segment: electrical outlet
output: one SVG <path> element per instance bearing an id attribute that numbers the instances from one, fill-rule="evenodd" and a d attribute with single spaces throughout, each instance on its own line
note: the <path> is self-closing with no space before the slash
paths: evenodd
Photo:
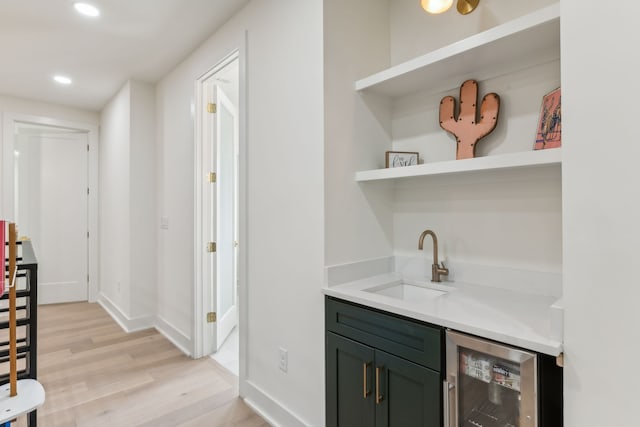
<path id="1" fill-rule="evenodd" d="M 287 373 L 288 369 L 288 350 L 285 349 L 281 347 L 279 349 L 279 369 L 285 373 Z"/>

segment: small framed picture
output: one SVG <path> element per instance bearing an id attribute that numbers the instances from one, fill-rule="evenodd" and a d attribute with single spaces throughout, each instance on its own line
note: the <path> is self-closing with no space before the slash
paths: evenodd
<path id="1" fill-rule="evenodd" d="M 536 150 L 551 148 L 557 148 L 561 146 L 561 89 L 558 88 L 543 97 L 536 137 L 534 148 Z"/>
<path id="2" fill-rule="evenodd" d="M 386 153 L 385 168 L 393 168 L 398 167 L 418 165 L 419 159 L 419 152 L 407 152 L 391 151 L 387 151 Z"/>

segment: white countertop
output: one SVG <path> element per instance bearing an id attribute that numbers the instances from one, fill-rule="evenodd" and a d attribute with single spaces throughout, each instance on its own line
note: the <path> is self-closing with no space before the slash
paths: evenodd
<path id="1" fill-rule="evenodd" d="M 405 278 L 404 282 L 449 290 L 443 295 L 418 301 L 403 300 L 366 291 L 367 289 L 393 282 L 401 282 L 404 278 L 398 273 L 389 273 L 323 288 L 323 294 L 422 321 L 461 331 L 520 347 L 555 356 L 562 352 L 562 309 L 558 304 L 558 297 L 531 294 L 473 284 L 454 282 L 443 282 L 437 285 Z"/>

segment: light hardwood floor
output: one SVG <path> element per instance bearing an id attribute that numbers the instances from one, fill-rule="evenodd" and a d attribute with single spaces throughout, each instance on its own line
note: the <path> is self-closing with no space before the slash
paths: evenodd
<path id="1" fill-rule="evenodd" d="M 126 334 L 99 305 L 84 303 L 39 306 L 38 335 L 38 378 L 46 390 L 46 402 L 38 411 L 38 427 L 58 426 L 71 427 L 129 426 L 160 427 L 216 427 L 229 426 L 246 427 L 269 426 L 266 422 L 252 411 L 237 395 L 237 378 L 208 357 L 198 360 L 189 359 L 154 329 Z M 18 425 L 27 425 L 23 419 Z"/>

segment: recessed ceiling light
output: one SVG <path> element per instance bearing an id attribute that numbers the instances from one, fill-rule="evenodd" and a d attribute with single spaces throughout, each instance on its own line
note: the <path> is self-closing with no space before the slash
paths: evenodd
<path id="1" fill-rule="evenodd" d="M 57 75 L 52 78 L 57 82 L 57 83 L 65 85 L 70 85 L 72 82 L 72 80 L 68 77 L 60 75 Z"/>
<path id="2" fill-rule="evenodd" d="M 81 2 L 77 2 L 73 4 L 76 11 L 83 15 L 90 17 L 98 17 L 100 14 L 100 10 L 96 7 L 90 4 Z"/>

